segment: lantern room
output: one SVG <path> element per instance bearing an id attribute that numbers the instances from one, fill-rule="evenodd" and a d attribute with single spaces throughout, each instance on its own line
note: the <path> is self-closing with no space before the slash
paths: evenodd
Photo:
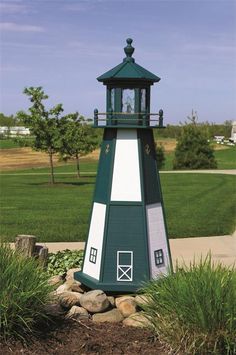
<path id="1" fill-rule="evenodd" d="M 153 83 L 161 81 L 159 77 L 145 69 L 141 66 L 137 64 L 132 56 L 134 51 L 134 47 L 132 47 L 132 39 L 128 38 L 126 41 L 127 45 L 124 49 L 126 56 L 120 64 L 97 78 L 98 81 L 103 83 L 107 87 L 106 104 L 106 113 L 98 113 L 97 109 L 94 110 L 95 125 L 98 126 L 98 124 L 103 122 L 102 126 L 128 126 L 149 127 L 150 125 L 153 127 L 162 124 L 162 113 L 161 109 L 158 114 L 150 114 L 150 90 Z M 98 120 L 98 116 L 105 116 L 105 118 Z M 157 119 L 159 115 L 161 119 Z"/>

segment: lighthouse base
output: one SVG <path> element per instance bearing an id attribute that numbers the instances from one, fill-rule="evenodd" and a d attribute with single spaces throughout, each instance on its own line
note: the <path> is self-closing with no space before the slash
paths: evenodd
<path id="1" fill-rule="evenodd" d="M 168 274 L 171 266 L 171 261 L 159 177 L 156 164 L 155 144 L 152 130 L 107 128 L 104 132 L 103 142 L 101 148 L 98 172 L 91 213 L 90 224 L 84 256 L 82 271 L 75 274 L 74 278 L 90 288 L 113 292 L 136 292 L 146 281 Z"/>
<path id="2" fill-rule="evenodd" d="M 133 284 L 128 284 L 124 282 L 121 282 L 118 286 L 117 283 L 113 283 L 115 284 L 109 283 L 99 282 L 99 281 L 85 274 L 81 271 L 79 272 L 75 272 L 74 275 L 74 279 L 77 281 L 81 282 L 81 283 L 89 288 L 102 290 L 108 292 L 120 292 L 121 288 L 123 292 L 128 292 L 132 293 L 138 291 L 140 288 L 140 282 L 139 284 L 131 283 Z"/>

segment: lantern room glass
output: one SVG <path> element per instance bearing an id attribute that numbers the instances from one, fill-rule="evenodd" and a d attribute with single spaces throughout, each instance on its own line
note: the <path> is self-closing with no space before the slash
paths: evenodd
<path id="1" fill-rule="evenodd" d="M 133 89 L 123 89 L 122 91 L 122 95 L 121 112 L 124 113 L 134 113 L 135 111 L 135 90 Z"/>
<path id="2" fill-rule="evenodd" d="M 143 87 L 140 91 L 140 100 L 141 112 L 145 112 L 147 107 L 146 104 L 146 89 L 144 88 Z"/>
<path id="3" fill-rule="evenodd" d="M 111 97 L 110 98 L 111 104 L 111 108 L 114 112 L 115 110 L 115 90 L 113 87 L 110 92 Z"/>

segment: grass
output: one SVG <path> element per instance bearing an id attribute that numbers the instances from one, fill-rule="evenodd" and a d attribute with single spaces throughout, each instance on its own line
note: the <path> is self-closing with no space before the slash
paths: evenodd
<path id="1" fill-rule="evenodd" d="M 19 143 L 16 142 L 11 139 L 0 139 L 0 149 L 5 149 L 18 148 L 20 147 Z"/>
<path id="2" fill-rule="evenodd" d="M 177 267 L 176 273 L 155 281 L 151 281 L 144 287 L 143 291 L 147 296 L 149 303 L 143 306 L 145 313 L 155 330 L 160 340 L 168 345 L 172 352 L 176 354 L 216 354 L 220 355 L 225 354 L 235 354 L 236 350 L 236 344 L 235 340 L 236 330 L 236 270 L 225 267 L 220 264 L 214 265 L 211 260 L 210 255 L 198 264 L 193 263 L 190 267 L 184 266 L 180 268 Z"/>
<path id="3" fill-rule="evenodd" d="M 73 175 L 63 175 L 63 172 L 75 171 L 75 166 L 57 167 L 56 172 L 62 172 L 56 178 L 57 183 L 53 186 L 48 185 L 48 175 L 37 175 L 48 172 L 48 169 L 33 169 L 20 171 L 24 173 L 35 171 L 35 175 L 15 175 L 1 174 L 1 209 L 0 213 L 1 227 L 0 235 L 4 237 L 9 241 L 14 241 L 16 234 L 32 234 L 37 236 L 40 241 L 83 241 L 87 239 L 88 224 L 95 181 L 95 176 L 89 174 L 82 176 L 79 180 Z M 171 238 L 181 237 L 219 235 L 230 234 L 235 229 L 235 176 L 226 175 L 186 174 L 162 174 L 161 179 L 169 234 Z M 94 171 L 97 162 L 85 162 L 81 164 L 81 171 Z"/>
<path id="4" fill-rule="evenodd" d="M 217 163 L 217 167 L 219 170 L 230 169 L 236 169 L 236 146 L 232 147 L 227 147 L 226 149 L 218 150 L 214 152 Z M 170 152 L 165 154 L 166 159 L 165 164 L 165 165 L 162 170 L 173 170 L 173 166 L 174 152 Z"/>
<path id="5" fill-rule="evenodd" d="M 234 230 L 236 225 L 236 201 L 235 176 L 219 174 L 186 174 L 165 174 L 161 175 L 162 190 L 166 209 L 166 213 L 169 235 L 173 238 L 180 237 L 211 236 L 231 234 Z"/>
<path id="6" fill-rule="evenodd" d="M 5 245 L 1 244 L 0 247 L 0 268 L 1 272 L 0 285 L 0 338 L 7 340 L 12 337 L 17 338 L 24 339 L 35 331 L 35 325 L 39 322 L 47 318 L 45 315 L 44 306 L 49 300 L 50 296 L 49 295 L 52 290 L 52 286 L 49 285 L 48 280 L 49 276 L 39 267 L 36 261 L 32 258 L 26 258 L 15 252 Z"/>

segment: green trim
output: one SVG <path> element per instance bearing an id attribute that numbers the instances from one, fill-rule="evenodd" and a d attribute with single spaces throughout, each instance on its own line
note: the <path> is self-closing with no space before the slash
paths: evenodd
<path id="1" fill-rule="evenodd" d="M 142 202 L 136 201 L 110 201 L 110 205 L 113 206 L 113 205 L 118 206 L 142 206 Z"/>
<path id="2" fill-rule="evenodd" d="M 106 283 L 98 281 L 95 279 L 86 274 L 85 274 L 80 271 L 81 272 L 75 272 L 74 274 L 74 278 L 82 283 L 88 287 L 92 289 L 99 289 L 104 291 L 119 292 L 117 293 L 124 292 L 135 292 L 140 289 L 142 285 L 139 283 L 138 285 L 137 283 L 127 284 L 127 282 L 119 282 L 119 284 L 115 283 Z M 144 282 L 149 280 L 145 279 Z"/>
<path id="3" fill-rule="evenodd" d="M 140 125 L 126 124 L 128 125 L 120 124 L 120 123 L 116 125 L 115 122 L 113 125 L 109 125 L 105 123 L 104 124 L 103 126 L 99 126 L 93 125 L 92 127 L 97 129 L 98 128 L 102 129 L 109 128 L 114 128 L 135 129 L 145 129 L 143 130 L 150 129 L 164 129 L 167 127 L 163 126 L 162 127 L 156 126 L 144 126 Z M 105 121 L 101 121 L 102 122 L 106 122 Z M 99 123 L 100 121 L 98 120 Z"/>

